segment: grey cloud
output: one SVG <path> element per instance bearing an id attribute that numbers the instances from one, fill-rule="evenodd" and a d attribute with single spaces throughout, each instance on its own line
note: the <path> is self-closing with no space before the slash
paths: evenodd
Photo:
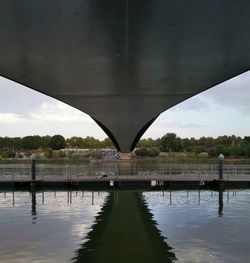
<path id="1" fill-rule="evenodd" d="M 202 110 L 206 110 L 209 106 L 210 105 L 208 101 L 205 100 L 202 96 L 198 95 L 195 96 L 191 98 L 186 100 L 187 101 L 182 102 L 171 109 L 171 110 L 178 111 L 191 111 Z"/>
<path id="2" fill-rule="evenodd" d="M 204 125 L 203 125 L 195 123 L 174 123 L 173 127 L 174 125 L 174 127 L 183 128 L 203 128 L 208 126 Z"/>
<path id="3" fill-rule="evenodd" d="M 233 78 L 207 90 L 175 106 L 170 110 L 177 111 L 197 111 L 206 110 L 213 106 L 212 104 L 218 104 L 221 106 L 229 107 L 237 110 L 245 114 L 249 114 L 250 110 L 250 71 Z"/>
<path id="4" fill-rule="evenodd" d="M 156 122 L 159 127 L 163 127 L 180 128 L 203 128 L 208 126 L 202 125 L 204 124 L 192 123 L 187 123 L 174 120 L 171 120 L 167 117 L 163 117 L 163 116 L 158 120 Z"/>
<path id="5" fill-rule="evenodd" d="M 5 113 L 11 112 L 22 116 L 26 115 L 34 109 L 43 102 L 53 100 L 53 99 L 49 97 L 31 89 L 14 82 L 1 77 L 0 78 L 0 89 L 1 93 L 0 108 L 0 112 Z"/>
<path id="6" fill-rule="evenodd" d="M 250 71 L 247 72 L 229 80 L 221 84 L 216 86 L 205 92 L 201 95 L 205 96 L 210 99 L 215 103 L 227 107 L 233 108 L 245 114 L 249 114 L 250 110 Z"/>

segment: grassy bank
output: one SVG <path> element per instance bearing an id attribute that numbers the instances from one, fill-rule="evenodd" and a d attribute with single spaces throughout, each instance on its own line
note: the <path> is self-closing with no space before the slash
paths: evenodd
<path id="1" fill-rule="evenodd" d="M 161 164 L 165 163 L 172 164 L 217 164 L 219 159 L 211 157 L 207 158 L 195 157 L 175 157 L 171 156 L 173 157 L 154 157 L 134 158 L 130 160 L 125 160 L 125 162 L 131 162 L 131 163 L 135 162 L 153 164 L 157 163 Z M 74 165 L 88 164 L 90 163 L 89 159 L 83 158 L 85 159 L 39 159 L 38 158 L 37 163 L 46 164 L 76 164 Z M 224 163 L 227 164 L 250 164 L 250 158 L 229 158 L 229 157 L 224 159 Z M 0 159 L 0 164 L 25 164 L 30 163 L 30 159 Z M 96 162 L 100 163 L 103 162 L 124 162 L 124 160 L 111 160 L 104 159 L 100 160 L 96 160 Z M 95 162 L 95 161 L 94 159 L 93 162 Z"/>
<path id="2" fill-rule="evenodd" d="M 151 162 L 155 163 L 156 162 L 163 163 L 182 164 L 217 164 L 218 162 L 218 158 L 208 157 L 210 158 L 192 157 L 150 157 L 146 158 L 138 158 L 134 159 L 135 161 L 144 162 Z M 224 161 L 225 164 L 250 164 L 250 158 L 225 158 Z"/>
<path id="3" fill-rule="evenodd" d="M 87 159 L 39 159 L 38 158 L 37 163 L 48 164 L 73 164 L 77 165 L 84 164 L 88 164 L 89 162 L 89 160 Z M 28 159 L 0 159 L 0 164 L 25 164 L 30 163 L 30 160 Z"/>

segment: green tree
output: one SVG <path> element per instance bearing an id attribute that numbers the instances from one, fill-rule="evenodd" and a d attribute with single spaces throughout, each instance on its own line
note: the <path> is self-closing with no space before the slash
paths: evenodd
<path id="1" fill-rule="evenodd" d="M 49 142 L 51 138 L 51 136 L 45 135 L 47 136 L 42 136 L 41 139 L 40 147 L 44 149 L 48 148 L 49 146 Z"/>
<path id="2" fill-rule="evenodd" d="M 41 137 L 36 135 L 37 136 L 27 136 L 22 138 L 22 148 L 26 150 L 31 150 L 38 149 L 40 147 L 41 143 Z"/>
<path id="3" fill-rule="evenodd" d="M 102 159 L 103 155 L 102 156 L 102 151 L 98 150 L 95 151 L 94 150 L 91 154 L 91 157 L 95 159 Z"/>
<path id="4" fill-rule="evenodd" d="M 229 146 L 230 156 L 237 157 L 244 155 L 244 151 L 243 148 L 236 146 L 231 146 L 230 148 Z"/>
<path id="5" fill-rule="evenodd" d="M 96 149 L 101 148 L 101 144 L 99 140 L 94 138 L 95 137 L 89 137 L 89 136 L 83 139 L 83 148 L 90 149 Z"/>
<path id="6" fill-rule="evenodd" d="M 172 151 L 177 152 L 181 150 L 182 150 L 181 138 L 177 137 L 175 133 L 168 133 L 162 137 L 161 140 L 161 146 L 160 146 L 162 151 L 167 152 Z"/>
<path id="7" fill-rule="evenodd" d="M 225 136 L 219 136 L 216 140 L 217 145 L 220 145 L 218 144 L 225 146 L 231 146 L 232 144 L 232 142 L 233 138 L 229 136 L 223 135 Z"/>
<path id="8" fill-rule="evenodd" d="M 155 157 L 159 156 L 160 152 L 160 149 L 157 147 L 152 147 L 148 149 L 149 153 L 149 157 Z"/>
<path id="9" fill-rule="evenodd" d="M 151 138 L 146 138 L 148 139 L 142 139 L 137 143 L 137 147 L 144 148 L 148 148 L 155 147 L 156 145 L 156 141 Z"/>
<path id="10" fill-rule="evenodd" d="M 139 148 L 135 150 L 135 154 L 140 157 L 145 157 L 149 156 L 149 151 L 145 148 Z"/>
<path id="11" fill-rule="evenodd" d="M 100 143 L 102 144 L 102 148 L 113 148 L 114 146 L 110 138 L 106 138 Z"/>
<path id="12" fill-rule="evenodd" d="M 221 152 L 224 156 L 228 156 L 230 155 L 230 151 L 229 147 L 225 146 L 221 144 L 219 146 L 218 144 L 215 148 L 215 152 L 217 157 Z"/>
<path id="13" fill-rule="evenodd" d="M 53 150 L 50 148 L 46 148 L 44 154 L 45 158 L 50 159 L 51 158 L 53 154 Z"/>
<path id="14" fill-rule="evenodd" d="M 81 137 L 74 136 L 66 140 L 66 143 L 69 148 L 76 148 L 81 149 L 79 148 L 84 148 L 84 145 L 83 138 Z"/>
<path id="15" fill-rule="evenodd" d="M 250 157 L 250 143 L 245 145 L 244 144 L 243 151 L 244 155 L 248 157 Z"/>
<path id="16" fill-rule="evenodd" d="M 49 142 L 49 147 L 53 149 L 54 150 L 59 150 L 65 148 L 66 144 L 65 139 L 62 135 L 55 135 L 53 136 L 52 136 Z"/>
<path id="17" fill-rule="evenodd" d="M 22 147 L 22 139 L 19 137 L 9 138 L 11 137 L 0 137 L 0 149 L 21 149 Z"/>

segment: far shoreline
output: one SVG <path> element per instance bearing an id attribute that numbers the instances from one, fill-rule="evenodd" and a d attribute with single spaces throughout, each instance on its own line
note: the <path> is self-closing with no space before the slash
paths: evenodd
<path id="1" fill-rule="evenodd" d="M 129 160 L 113 159 L 75 159 L 77 160 L 69 159 L 37 159 L 37 164 L 44 164 L 67 165 L 88 165 L 102 163 L 142 163 L 146 162 L 150 163 L 173 164 L 218 164 L 218 158 L 212 157 L 167 157 L 137 157 Z M 0 165 L 9 164 L 27 164 L 31 163 L 29 159 L 14 158 L 8 158 L 4 159 L 0 159 Z M 250 158 L 238 158 L 228 157 L 224 159 L 224 164 L 250 164 Z"/>

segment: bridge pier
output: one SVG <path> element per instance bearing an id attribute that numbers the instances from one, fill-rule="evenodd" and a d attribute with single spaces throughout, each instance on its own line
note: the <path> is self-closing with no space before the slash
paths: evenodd
<path id="1" fill-rule="evenodd" d="M 120 152 L 119 155 L 119 159 L 122 160 L 130 160 L 132 156 L 132 153 L 130 152 Z"/>

